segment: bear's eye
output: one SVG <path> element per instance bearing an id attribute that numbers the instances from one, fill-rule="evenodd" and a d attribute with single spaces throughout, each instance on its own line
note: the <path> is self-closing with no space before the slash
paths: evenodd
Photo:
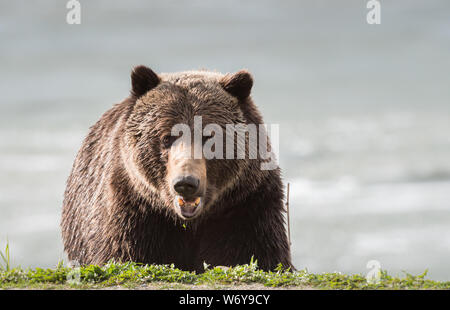
<path id="1" fill-rule="evenodd" d="M 162 138 L 162 146 L 165 148 L 170 148 L 173 143 L 177 137 L 175 136 L 169 135 L 167 135 Z"/>

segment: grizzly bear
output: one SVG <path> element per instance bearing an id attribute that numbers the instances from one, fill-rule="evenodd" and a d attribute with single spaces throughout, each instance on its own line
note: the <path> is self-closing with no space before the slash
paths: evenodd
<path id="1" fill-rule="evenodd" d="M 226 75 L 208 71 L 193 71 L 157 74 L 147 67 L 138 65 L 131 73 L 132 90 L 129 97 L 106 112 L 90 130 L 76 158 L 68 180 L 64 198 L 61 224 L 64 247 L 70 261 L 76 261 L 81 264 L 103 264 L 112 259 L 116 261 L 132 261 L 147 264 L 173 264 L 180 269 L 202 272 L 204 262 L 213 266 L 230 266 L 249 263 L 252 257 L 262 270 L 273 270 L 280 263 L 287 268 L 293 268 L 284 220 L 283 187 L 278 166 L 274 169 L 260 169 L 264 159 L 259 155 L 253 158 L 213 158 L 180 156 L 193 153 L 187 146 L 189 139 L 184 139 L 182 144 L 173 134 L 172 129 L 178 123 L 193 129 L 195 117 L 202 116 L 202 126 L 215 123 L 219 128 L 226 128 L 227 124 L 263 124 L 262 117 L 250 96 L 254 78 L 245 70 Z M 205 143 L 216 133 L 212 131 L 210 136 L 202 137 L 201 141 L 194 141 L 194 147 Z"/>

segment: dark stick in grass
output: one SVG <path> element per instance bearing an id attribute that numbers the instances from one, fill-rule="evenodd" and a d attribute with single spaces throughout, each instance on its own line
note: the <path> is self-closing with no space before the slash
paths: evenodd
<path id="1" fill-rule="evenodd" d="M 290 230 L 290 224 L 289 207 L 289 193 L 290 185 L 291 184 L 287 183 L 287 194 L 286 203 L 287 217 L 288 235 L 289 245 L 291 245 Z"/>

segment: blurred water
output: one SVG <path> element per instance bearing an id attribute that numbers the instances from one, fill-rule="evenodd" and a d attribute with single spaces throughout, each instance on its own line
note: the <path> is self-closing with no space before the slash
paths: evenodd
<path id="1" fill-rule="evenodd" d="M 450 270 L 446 264 L 450 257 L 450 88 L 450 3 L 446 1 L 382 1 L 382 25 L 367 25 L 365 1 L 250 1 L 243 3 L 236 1 L 145 1 L 82 1 L 82 25 L 66 25 L 65 1 L 50 1 L 35 3 L 20 1 L 0 1 L 0 242 L 10 241 L 14 263 L 24 266 L 54 266 L 63 255 L 59 227 L 59 219 L 65 183 L 76 153 L 89 128 L 105 110 L 128 95 L 130 68 L 138 64 L 147 64 L 159 73 L 204 68 L 226 72 L 247 68 L 255 75 L 253 95 L 267 122 L 280 124 L 280 161 L 285 181 L 291 183 L 291 218 L 293 259 L 296 266 L 315 272 L 336 272 L 367 273 L 366 264 L 371 258 L 380 261 L 382 268 L 400 276 L 402 270 L 412 273 L 422 273 L 427 267 L 431 278 L 450 281 Z"/>

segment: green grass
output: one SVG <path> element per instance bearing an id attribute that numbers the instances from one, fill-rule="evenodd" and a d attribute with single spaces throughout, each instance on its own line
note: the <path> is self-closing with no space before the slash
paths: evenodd
<path id="1" fill-rule="evenodd" d="M 57 268 L 32 268 L 24 269 L 20 267 L 12 268 L 11 263 L 9 242 L 7 242 L 5 250 L 0 252 L 0 289 L 13 289 L 17 288 L 36 289 L 96 289 L 109 288 L 154 289 L 241 289 L 249 288 L 254 289 L 264 288 L 327 289 L 450 289 L 450 282 L 441 282 L 425 279 L 426 273 L 416 276 L 407 273 L 401 278 L 388 275 L 386 271 L 381 271 L 379 282 L 372 284 L 367 282 L 366 277 L 360 274 L 352 275 L 347 275 L 339 273 L 328 273 L 316 274 L 310 273 L 306 270 L 294 271 L 287 270 L 280 265 L 274 272 L 268 272 L 258 269 L 257 262 L 252 259 L 249 264 L 232 267 L 211 267 L 204 263 L 205 272 L 199 274 L 178 269 L 173 265 L 144 265 L 131 262 L 123 263 L 110 262 L 102 266 L 91 265 L 72 268 L 64 266 L 63 262 L 58 263 Z"/>
<path id="2" fill-rule="evenodd" d="M 0 250 L 0 255 L 2 262 L 1 264 L 0 262 L 0 270 L 4 270 L 9 271 L 11 268 L 11 263 L 10 254 L 9 243 L 7 240 L 4 253 L 3 254 Z"/>
<path id="3" fill-rule="evenodd" d="M 267 272 L 257 269 L 257 262 L 230 268 L 221 267 L 209 268 L 202 274 L 180 270 L 171 265 L 142 265 L 130 262 L 126 263 L 117 263 L 111 262 L 103 266 L 92 265 L 75 268 L 64 267 L 61 263 L 54 269 L 44 269 L 38 268 L 25 270 L 21 268 L 3 268 L 0 272 L 0 288 L 63 289 L 92 289 L 120 287 L 125 288 L 142 288 L 163 289 L 167 288 L 188 289 L 202 288 L 207 289 L 231 289 L 249 285 L 253 288 L 263 287 L 284 288 L 343 289 L 450 289 L 450 282 L 439 282 L 425 279 L 426 273 L 418 276 L 407 274 L 402 278 L 393 277 L 382 271 L 379 284 L 369 284 L 364 275 L 348 275 L 337 273 L 312 274 L 304 270 L 292 272 L 281 267 L 272 272 Z"/>

